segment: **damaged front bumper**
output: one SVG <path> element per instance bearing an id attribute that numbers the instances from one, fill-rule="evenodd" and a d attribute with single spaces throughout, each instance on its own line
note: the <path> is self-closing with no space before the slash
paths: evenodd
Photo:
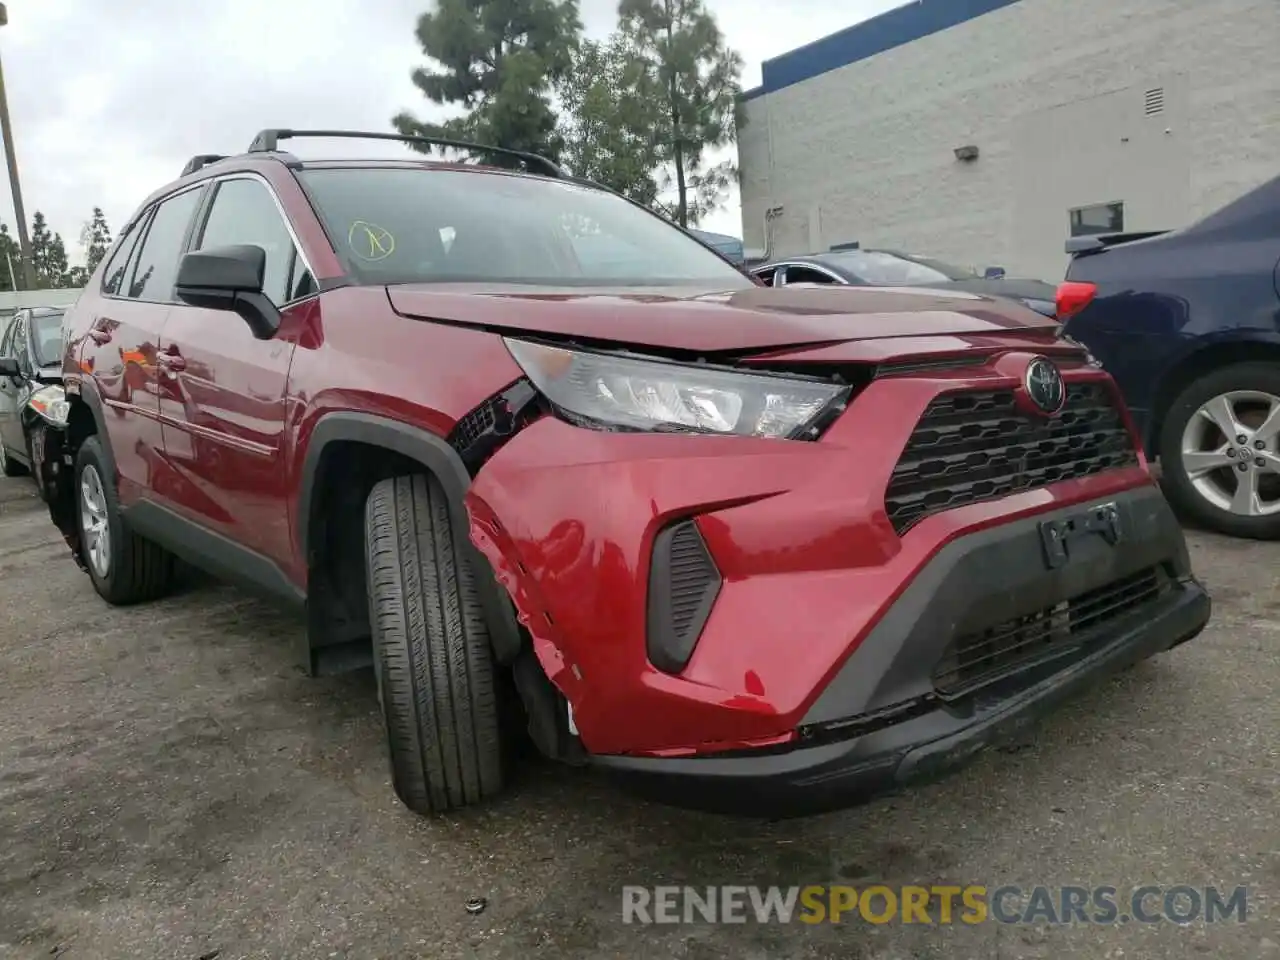
<path id="1" fill-rule="evenodd" d="M 1055 705 L 1121 669 L 1194 638 L 1210 619 L 1211 599 L 1190 572 L 1181 532 L 1163 498 L 1155 490 L 1140 490 L 1114 498 L 1115 524 L 1085 523 L 1099 513 L 1072 508 L 972 534 L 949 544 L 926 566 L 823 689 L 798 727 L 796 741 L 776 748 L 696 757 L 594 756 L 593 763 L 645 796 L 683 806 L 744 815 L 791 816 L 851 805 L 943 773 L 985 749 L 1015 737 Z M 970 623 L 995 619 L 1039 640 L 1037 651 L 1015 651 L 1007 629 L 1003 669 L 996 656 L 970 658 L 968 676 L 958 676 L 956 646 Z M 1071 532 L 1063 560 L 1050 546 L 1062 528 Z"/>

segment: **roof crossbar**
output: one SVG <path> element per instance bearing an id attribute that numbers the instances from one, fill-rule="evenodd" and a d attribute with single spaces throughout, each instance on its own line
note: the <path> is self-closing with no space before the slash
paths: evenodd
<path id="1" fill-rule="evenodd" d="M 280 140 L 304 137 L 318 138 L 365 139 L 402 142 L 408 144 L 419 144 L 517 159 L 525 163 L 529 171 L 561 179 L 566 176 L 563 170 L 551 160 L 538 154 L 488 145 L 435 137 L 405 135 L 394 133 L 326 130 L 265 129 L 256 136 L 249 148 L 248 153 L 276 152 Z"/>

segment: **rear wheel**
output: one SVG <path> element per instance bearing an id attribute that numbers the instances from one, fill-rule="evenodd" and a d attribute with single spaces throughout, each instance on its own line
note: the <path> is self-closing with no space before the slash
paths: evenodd
<path id="1" fill-rule="evenodd" d="M 1221 368 L 1191 383 L 1173 402 L 1165 416 L 1160 439 L 1162 483 L 1170 502 L 1185 516 L 1213 530 L 1235 536 L 1259 539 L 1280 539 L 1280 367 L 1273 364 L 1245 363 Z"/>
<path id="2" fill-rule="evenodd" d="M 96 590 L 108 602 L 115 605 L 127 605 L 157 598 L 167 592 L 173 581 L 175 565 L 173 556 L 156 544 L 130 531 L 121 516 L 111 472 L 107 469 L 99 439 L 94 435 L 83 442 L 77 455 L 75 473 L 76 514 L 83 558 Z"/>
<path id="3" fill-rule="evenodd" d="M 380 700 L 385 719 L 394 786 L 400 799 L 418 814 L 434 814 L 480 802 L 499 793 L 503 783 L 503 746 L 492 648 L 476 590 L 474 572 L 454 534 L 444 489 L 430 474 L 381 480 L 372 490 L 366 504 L 366 555 L 370 612 Z"/>

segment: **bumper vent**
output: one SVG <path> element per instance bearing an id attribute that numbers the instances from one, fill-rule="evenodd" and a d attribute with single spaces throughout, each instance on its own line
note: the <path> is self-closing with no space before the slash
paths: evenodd
<path id="1" fill-rule="evenodd" d="M 1086 655 L 1094 646 L 1103 644 L 1110 633 L 1095 629 L 1112 620 L 1138 611 L 1160 600 L 1174 585 L 1162 567 L 1154 567 L 1110 582 L 1050 607 L 959 637 L 950 644 L 933 673 L 934 688 L 945 697 L 959 696 L 1023 670 L 1067 654 Z"/>
<path id="2" fill-rule="evenodd" d="M 722 578 L 694 521 L 685 519 L 662 530 L 655 539 L 649 579 L 647 641 L 649 659 L 658 668 L 669 673 L 678 673 L 686 666 L 720 589 Z"/>
<path id="3" fill-rule="evenodd" d="M 939 396 L 927 407 L 893 473 L 886 495 L 886 510 L 899 535 L 926 516 L 950 509 L 1138 463 L 1135 448 L 1110 391 L 1101 383 L 1070 383 L 1064 410 L 1052 420 L 1030 416 L 1017 408 L 1013 390 L 956 392 Z"/>

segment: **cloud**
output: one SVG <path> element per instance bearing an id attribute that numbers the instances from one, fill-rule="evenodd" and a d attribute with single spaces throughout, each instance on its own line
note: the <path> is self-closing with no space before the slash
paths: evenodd
<path id="1" fill-rule="evenodd" d="M 260 128 L 278 126 L 390 130 L 390 116 L 404 108 L 426 117 L 441 115 L 411 84 L 409 73 L 424 60 L 413 34 L 416 20 L 430 0 L 385 0 L 364 6 L 343 0 L 228 0 L 213 5 L 191 0 L 136 0 L 121 4 L 89 0 L 8 0 L 10 25 L 0 30 L 0 45 L 28 219 L 39 209 L 62 236 L 74 261 L 79 259 L 79 231 L 95 206 L 102 206 L 113 229 L 120 226 L 147 194 L 175 177 L 192 154 L 241 152 Z M 759 83 L 761 61 L 895 5 L 895 0 L 708 0 L 729 41 L 745 58 L 744 87 Z M 616 0 L 581 0 L 581 15 L 589 36 L 604 37 L 615 25 Z M 381 156 L 402 154 L 396 145 L 337 145 L 296 147 L 298 155 Z M 741 232 L 735 197 L 731 206 L 703 224 L 710 229 Z M 14 223 L 7 178 L 0 178 L 0 222 Z"/>

